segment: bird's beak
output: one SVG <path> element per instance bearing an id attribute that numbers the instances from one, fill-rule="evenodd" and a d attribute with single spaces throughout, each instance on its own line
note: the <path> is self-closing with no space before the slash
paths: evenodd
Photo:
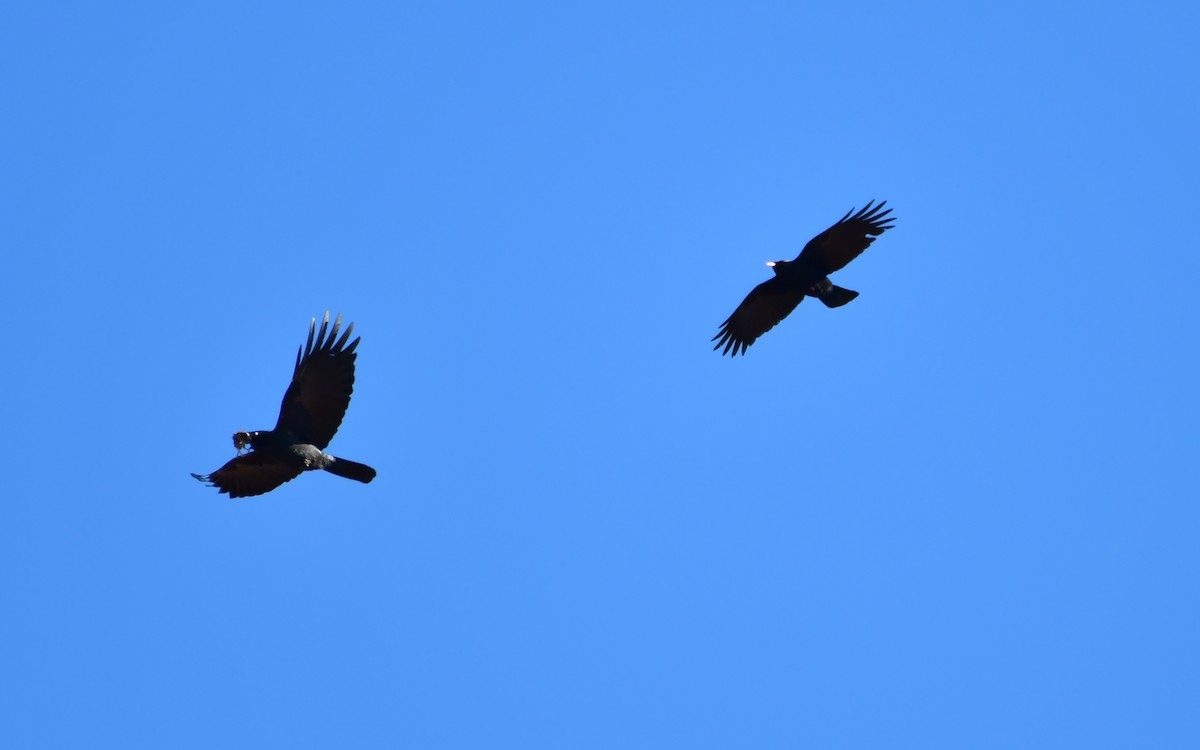
<path id="1" fill-rule="evenodd" d="M 767 261 L 765 265 L 769 267 L 773 268 L 777 265 L 775 261 Z"/>

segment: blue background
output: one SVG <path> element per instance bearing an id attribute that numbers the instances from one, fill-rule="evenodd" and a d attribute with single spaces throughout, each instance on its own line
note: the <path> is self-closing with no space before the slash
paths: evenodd
<path id="1" fill-rule="evenodd" d="M 1197 10 L 1194 4 L 737 3 L 109 3 L 13 4 L 0 21 L 0 232 L 6 333 L 0 728 L 4 747 L 921 748 L 1200 747 L 1195 465 L 1197 442 Z M 271 427 L 310 317 L 341 310 L 362 336 L 355 399 L 330 451 L 380 470 L 370 486 L 323 474 L 304 476 L 263 497 L 233 502 L 190 479 L 232 458 L 231 432 Z M 837 311 L 809 302 L 735 362 L 711 352 L 709 338 L 775 259 L 794 257 L 808 238 L 874 197 L 895 207 L 896 226 L 834 280 L 863 294 Z"/>

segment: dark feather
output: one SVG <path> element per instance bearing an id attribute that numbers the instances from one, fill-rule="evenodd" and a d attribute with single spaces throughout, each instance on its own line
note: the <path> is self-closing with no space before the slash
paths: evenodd
<path id="1" fill-rule="evenodd" d="M 209 475 L 192 474 L 196 479 L 205 482 L 234 498 L 259 495 L 267 492 L 298 476 L 302 471 L 302 467 L 294 463 L 290 463 L 271 453 L 252 451 L 232 459 L 216 471 Z"/>
<path id="2" fill-rule="evenodd" d="M 358 338 L 346 345 L 353 328 L 353 322 L 347 327 L 341 338 L 337 338 L 341 320 L 339 313 L 330 330 L 328 311 L 314 339 L 315 319 L 311 323 L 307 344 L 302 351 L 298 351 L 293 379 L 284 396 L 275 430 L 287 430 L 301 440 L 324 450 L 337 432 L 349 404 L 355 379 L 356 348 L 359 342 Z"/>
<path id="3" fill-rule="evenodd" d="M 758 285 L 743 301 L 734 312 L 722 325 L 718 333 L 712 340 L 719 341 L 713 350 L 724 347 L 723 355 L 732 352 L 733 356 L 744 354 L 747 348 L 759 337 L 771 329 L 790 314 L 804 299 L 803 291 L 797 294 L 789 288 L 777 277 Z"/>
<path id="4" fill-rule="evenodd" d="M 804 263 L 826 276 L 844 267 L 868 248 L 878 235 L 893 227 L 894 218 L 889 217 L 892 209 L 883 210 L 886 200 L 873 208 L 871 200 L 862 210 L 855 213 L 853 209 L 832 226 L 812 239 L 801 252 L 795 261 Z"/>

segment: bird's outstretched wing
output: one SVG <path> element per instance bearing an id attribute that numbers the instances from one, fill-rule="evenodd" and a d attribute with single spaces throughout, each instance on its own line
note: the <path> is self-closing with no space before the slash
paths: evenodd
<path id="1" fill-rule="evenodd" d="M 853 209 L 832 226 L 809 241 L 795 261 L 803 262 L 826 276 L 842 268 L 865 251 L 878 235 L 893 227 L 894 218 L 889 216 L 893 209 L 883 210 L 886 200 L 872 208 L 874 201 L 870 201 L 862 210 L 855 213 Z"/>
<path id="2" fill-rule="evenodd" d="M 733 357 L 743 353 L 760 336 L 767 332 L 791 313 L 804 300 L 804 291 L 790 288 L 777 277 L 764 282 L 753 289 L 727 320 L 722 325 L 718 333 L 712 340 L 717 341 L 714 351 L 724 346 L 723 356 L 731 352 Z"/>
<path id="3" fill-rule="evenodd" d="M 360 339 L 347 343 L 353 329 L 352 322 L 338 339 L 341 317 L 340 313 L 330 329 L 327 311 L 318 333 L 313 318 L 307 343 L 303 350 L 299 350 L 292 381 L 283 398 L 280 414 L 275 431 L 286 430 L 301 440 L 324 450 L 336 433 L 348 407 L 355 378 L 355 351 Z"/>
<path id="4" fill-rule="evenodd" d="M 263 494 L 298 476 L 303 471 L 300 467 L 285 462 L 265 452 L 250 451 L 229 461 L 218 470 L 209 475 L 191 474 L 197 479 L 219 489 L 221 493 L 226 493 L 232 498 L 246 497 Z"/>

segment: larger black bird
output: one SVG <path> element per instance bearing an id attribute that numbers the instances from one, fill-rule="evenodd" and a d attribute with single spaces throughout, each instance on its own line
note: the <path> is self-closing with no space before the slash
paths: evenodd
<path id="1" fill-rule="evenodd" d="M 355 377 L 356 350 L 360 337 L 346 345 L 353 329 L 352 322 L 339 339 L 340 313 L 330 329 L 327 311 L 318 333 L 313 318 L 306 347 L 298 352 L 292 381 L 285 394 L 276 426 L 270 431 L 236 432 L 232 440 L 239 455 L 210 475 L 192 475 L 234 498 L 264 494 L 308 470 L 323 469 L 339 476 L 367 483 L 377 475 L 370 466 L 332 456 L 323 452 L 337 431 L 349 404 Z"/>
<path id="2" fill-rule="evenodd" d="M 722 325 L 717 335 L 711 339 L 717 341 L 714 351 L 724 346 L 723 354 L 742 355 L 753 342 L 785 318 L 808 296 L 817 297 L 829 308 L 842 306 L 857 297 L 858 293 L 832 284 L 828 275 L 842 268 L 859 255 L 882 233 L 893 226 L 892 209 L 883 210 L 886 200 L 873 208 L 871 200 L 858 214 L 852 209 L 835 224 L 809 241 L 794 261 L 781 260 L 767 263 L 776 274 L 773 278 L 757 286 Z"/>

